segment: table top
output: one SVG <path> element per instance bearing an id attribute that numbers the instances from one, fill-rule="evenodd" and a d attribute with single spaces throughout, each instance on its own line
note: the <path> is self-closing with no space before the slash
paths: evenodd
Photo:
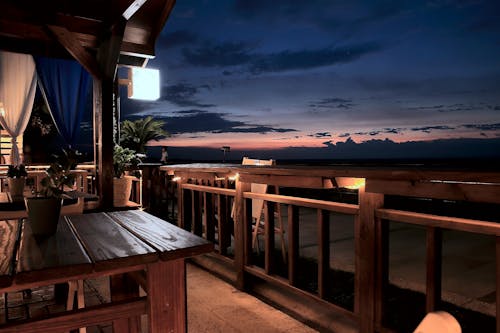
<path id="1" fill-rule="evenodd" d="M 59 221 L 57 233 L 49 238 L 37 239 L 32 235 L 29 221 L 21 222 L 12 220 L 0 221 L 0 288 L 5 290 L 32 284 L 49 284 L 56 280 L 61 281 L 84 277 L 91 274 L 111 274 L 115 271 L 166 260 L 174 260 L 211 252 L 213 248 L 213 244 L 176 226 L 143 211 L 136 210 L 114 212 L 85 214 L 72 216 L 62 216 Z"/>

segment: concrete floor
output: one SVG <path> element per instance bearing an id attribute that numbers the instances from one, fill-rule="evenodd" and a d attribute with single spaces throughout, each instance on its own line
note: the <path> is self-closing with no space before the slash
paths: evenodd
<path id="1" fill-rule="evenodd" d="M 245 293 L 238 291 L 233 287 L 196 266 L 188 265 L 188 331 L 193 333 L 198 332 L 224 333 L 231 332 L 243 332 L 248 333 L 257 332 L 261 333 L 272 332 L 304 333 L 317 332 L 280 311 Z"/>
<path id="2" fill-rule="evenodd" d="M 277 333 L 310 333 L 317 332 L 280 311 L 249 295 L 237 290 L 229 284 L 219 279 L 197 266 L 187 264 L 188 329 L 189 333 L 201 333 L 205 332 L 216 333 L 242 332 Z M 34 290 L 29 299 L 21 292 L 8 294 L 8 310 L 10 320 L 18 320 L 36 316 L 64 311 L 64 305 L 56 303 L 53 299 L 53 286 Z M 109 300 L 109 290 L 107 278 L 85 281 L 85 299 L 86 305 L 93 305 L 103 303 Z M 87 328 L 87 333 L 112 333 L 112 327 L 108 324 Z M 0 313 L 0 323 L 5 322 L 5 309 L 1 308 Z M 143 332 L 147 332 L 147 325 L 143 317 Z M 0 302 L 5 301 L 1 295 Z"/>
<path id="3" fill-rule="evenodd" d="M 462 307 L 481 312 L 492 316 L 496 316 L 496 304 L 495 300 L 496 284 L 496 274 L 495 237 L 448 230 L 443 231 L 443 265 L 442 296 L 444 300 Z M 396 222 L 390 222 L 389 276 L 390 280 L 396 286 L 421 292 L 425 292 L 425 253 L 426 239 L 425 228 Z M 331 226 L 330 233 L 330 267 L 349 272 L 354 272 L 354 217 L 346 215 L 330 213 Z M 299 240 L 301 256 L 309 258 L 317 258 L 318 249 L 317 244 L 317 236 L 316 211 L 311 209 L 301 209 L 300 214 L 301 226 Z M 282 212 L 286 222 L 286 211 Z"/>

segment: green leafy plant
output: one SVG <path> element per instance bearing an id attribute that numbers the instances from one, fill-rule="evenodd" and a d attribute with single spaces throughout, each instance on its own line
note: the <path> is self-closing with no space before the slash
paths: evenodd
<path id="1" fill-rule="evenodd" d="M 113 161 L 114 177 L 120 178 L 124 175 L 126 171 L 134 170 L 141 161 L 141 160 L 133 149 L 125 148 L 119 145 L 115 145 L 113 153 Z M 139 174 L 135 174 L 136 178 Z"/>
<path id="2" fill-rule="evenodd" d="M 19 164 L 21 165 L 10 165 L 8 166 L 7 177 L 14 178 L 28 177 L 26 176 L 28 175 L 24 164 Z"/>
<path id="3" fill-rule="evenodd" d="M 153 119 L 151 116 L 145 118 L 136 120 L 135 121 L 125 120 L 121 122 L 120 131 L 120 144 L 124 147 L 128 148 L 142 154 L 146 153 L 146 145 L 149 141 L 164 138 L 170 134 L 163 129 L 165 122 Z"/>
<path id="4" fill-rule="evenodd" d="M 55 161 L 51 163 L 47 171 L 47 176 L 41 180 L 41 190 L 38 194 L 45 197 L 51 197 L 60 198 L 64 192 L 64 187 L 67 186 L 72 187 L 75 181 L 75 175 L 70 171 L 75 169 L 81 155 L 78 151 L 69 149 L 67 150 L 63 150 L 63 155 L 54 155 Z"/>

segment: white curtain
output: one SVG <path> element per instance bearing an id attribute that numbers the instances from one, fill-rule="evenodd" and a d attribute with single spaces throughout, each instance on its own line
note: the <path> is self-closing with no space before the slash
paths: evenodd
<path id="1" fill-rule="evenodd" d="M 0 123 L 12 138 L 12 147 L 10 159 L 10 163 L 14 165 L 21 165 L 17 143 L 17 138 L 23 134 L 29 121 L 34 100 L 36 88 L 36 80 L 35 63 L 33 57 L 30 55 L 0 51 L 0 102 L 3 106 L 3 111 L 0 117 Z"/>

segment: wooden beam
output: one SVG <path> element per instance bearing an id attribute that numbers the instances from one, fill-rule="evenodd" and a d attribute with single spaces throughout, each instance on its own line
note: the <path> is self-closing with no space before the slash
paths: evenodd
<path id="1" fill-rule="evenodd" d="M 50 332 L 61 332 L 88 326 L 92 326 L 101 323 L 109 322 L 116 319 L 123 318 L 128 318 L 146 313 L 147 301 L 145 297 L 121 302 L 109 303 L 61 313 L 45 318 L 25 321 L 24 323 L 14 322 L 3 325 L 1 329 L 2 333 L 15 332 L 35 333 Z"/>
<path id="2" fill-rule="evenodd" d="M 270 185 L 283 186 L 299 187 L 312 188 L 323 188 L 323 177 L 311 177 L 303 176 L 299 177 L 293 176 L 269 175 L 249 174 L 240 173 L 239 177 L 241 181 L 252 183 L 266 184 Z"/>
<path id="3" fill-rule="evenodd" d="M 111 29 L 109 38 L 103 41 L 99 47 L 97 54 L 97 59 L 103 72 L 105 76 L 114 80 L 116 73 L 123 37 L 126 24 L 126 20 L 121 17 L 113 26 Z"/>
<path id="4" fill-rule="evenodd" d="M 80 44 L 74 34 L 64 27 L 49 25 L 46 27 L 52 32 L 59 42 L 91 75 L 98 79 L 102 79 L 103 74 L 98 63 L 94 57 Z"/>
<path id="5" fill-rule="evenodd" d="M 113 154 L 114 144 L 112 127 L 113 129 L 113 83 L 112 79 L 106 78 L 99 80 L 94 77 L 94 106 L 95 130 L 97 141 L 97 185 L 101 208 L 108 209 L 113 207 Z"/>
<path id="6" fill-rule="evenodd" d="M 430 226 L 442 228 L 489 235 L 500 236 L 500 225 L 496 222 L 492 222 L 477 220 L 443 216 L 405 211 L 390 209 L 377 209 L 375 214 L 379 218 L 425 226 Z"/>
<path id="7" fill-rule="evenodd" d="M 355 224 L 355 308 L 360 319 L 360 332 L 374 332 L 375 312 L 375 285 L 376 258 L 375 254 L 376 244 L 375 240 L 376 229 L 375 210 L 383 206 L 384 202 L 384 195 L 371 193 L 366 192 L 364 186 L 359 189 L 359 218 Z"/>
<path id="8" fill-rule="evenodd" d="M 486 202 L 500 204 L 500 184 L 482 184 L 451 182 L 426 182 L 397 180 L 388 180 L 366 179 L 366 192 L 383 193 L 393 195 L 401 195 L 415 197 L 421 197 L 454 200 L 463 200 L 477 202 Z"/>
<path id="9" fill-rule="evenodd" d="M 322 200 L 294 197 L 281 195 L 262 193 L 246 192 L 242 195 L 246 198 L 251 199 L 257 199 L 283 204 L 318 209 L 337 212 L 339 213 L 356 215 L 359 211 L 358 205 Z"/>

